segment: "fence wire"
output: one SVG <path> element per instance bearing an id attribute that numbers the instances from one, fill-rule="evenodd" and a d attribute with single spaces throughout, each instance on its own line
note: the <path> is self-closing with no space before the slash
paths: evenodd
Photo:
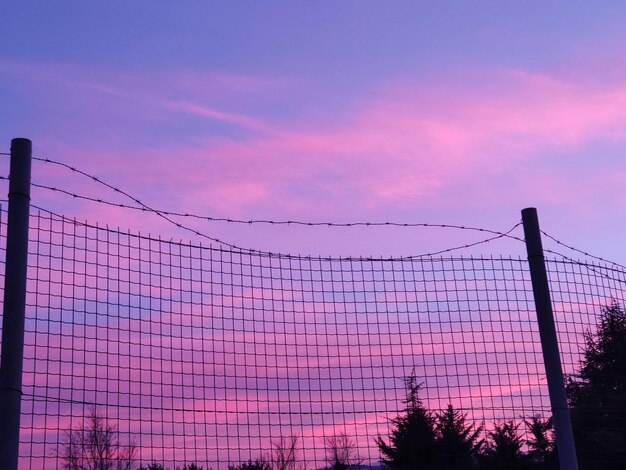
<path id="1" fill-rule="evenodd" d="M 438 413 L 451 404 L 487 432 L 498 422 L 551 415 L 527 262 L 521 258 L 431 257 L 392 260 L 275 257 L 182 243 L 91 225 L 41 211 L 31 215 L 20 455 L 20 468 L 43 469 L 62 468 L 70 430 L 82 429 L 93 411 L 113 425 L 118 442 L 136 446 L 136 466 L 157 463 L 172 469 L 193 463 L 217 470 L 261 457 L 270 459 L 278 444 L 295 443 L 294 469 L 327 467 L 328 440 L 343 435 L 350 439 L 362 465 L 377 465 L 381 456 L 374 438 L 388 436 L 391 421 L 405 409 L 405 378 L 415 374 L 425 408 Z M 586 332 L 594 331 L 602 307 L 616 300 L 622 302 L 626 273 L 613 266 L 560 260 L 547 261 L 564 370 L 572 374 L 579 367 Z M 5 248 L 6 224 L 2 216 L 0 250 Z"/>

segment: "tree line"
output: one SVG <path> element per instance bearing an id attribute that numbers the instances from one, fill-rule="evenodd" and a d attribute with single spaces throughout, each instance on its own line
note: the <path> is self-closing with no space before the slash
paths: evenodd
<path id="1" fill-rule="evenodd" d="M 467 420 L 467 415 L 449 405 L 446 410 L 436 413 L 428 411 L 419 396 L 420 385 L 414 373 L 405 379 L 407 393 L 403 410 L 391 420 L 388 436 L 375 438 L 383 466 L 395 469 L 429 469 L 433 470 L 478 469 L 559 469 L 558 448 L 555 443 L 552 420 L 538 416 L 494 423 L 490 431 Z M 615 303 L 601 309 L 600 320 L 595 333 L 586 332 L 582 361 L 578 372 L 565 377 L 565 381 L 580 470 L 619 468 L 626 462 L 626 312 L 620 305 Z M 66 431 L 65 441 L 55 451 L 67 470 L 132 470 L 137 464 L 137 446 L 118 442 L 116 426 L 109 424 L 92 409 L 83 429 Z M 298 470 L 298 436 L 273 440 L 270 450 L 256 459 L 230 465 L 228 470 Z M 327 468 L 342 470 L 359 468 L 363 461 L 353 440 L 343 433 L 325 439 Z M 140 465 L 139 470 L 164 470 L 160 464 Z M 200 465 L 189 464 L 181 470 L 204 470 Z"/>

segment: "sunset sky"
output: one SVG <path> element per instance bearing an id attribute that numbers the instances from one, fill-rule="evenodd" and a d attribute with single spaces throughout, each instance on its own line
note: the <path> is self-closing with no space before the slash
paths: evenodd
<path id="1" fill-rule="evenodd" d="M 626 201 L 626 53 L 626 5 L 622 2 L 329 2 L 25 1 L 0 5 L 0 141 L 7 152 L 12 137 L 27 137 L 34 141 L 34 155 L 66 162 L 126 190 L 152 207 L 215 217 L 350 221 L 381 221 L 447 223 L 507 230 L 519 221 L 522 207 L 537 206 L 542 227 L 557 238 L 600 256 L 626 264 L 623 242 Z M 320 229 L 229 225 L 187 221 L 205 234 L 250 248 L 311 254 L 360 255 L 416 255 L 479 239 L 482 235 L 430 229 Z M 173 229 L 156 217 L 78 201 L 35 188 L 32 204 L 95 222 L 186 239 L 191 235 Z M 85 179 L 56 167 L 35 162 L 32 181 L 96 197 L 129 202 Z M 473 252 L 524 253 L 517 242 L 475 248 Z"/>
<path id="2" fill-rule="evenodd" d="M 220 466 L 253 457 L 286 428 L 299 430 L 310 461 L 324 461 L 324 437 L 347 426 L 371 463 L 379 457 L 372 437 L 383 434 L 403 399 L 405 378 L 411 373 L 425 379 L 425 400 L 440 409 L 452 402 L 477 420 L 516 419 L 548 410 L 526 262 L 507 257 L 526 254 L 519 240 L 503 239 L 453 252 L 486 256 L 480 259 L 374 260 L 429 253 L 478 242 L 494 232 L 415 226 L 422 224 L 478 227 L 522 237 L 520 209 L 537 206 L 542 228 L 561 242 L 626 265 L 626 48 L 626 2 L 418 1 L 69 1 L 28 1 L 0 3 L 0 153 L 8 153 L 12 137 L 29 137 L 34 143 L 33 183 L 115 203 L 136 204 L 110 187 L 121 189 L 152 208 L 219 219 L 327 222 L 390 222 L 411 227 L 319 227 L 234 223 L 171 216 L 192 231 L 185 231 L 154 215 L 92 202 L 33 186 L 32 206 L 71 217 L 70 221 L 46 214 L 32 221 L 28 294 L 24 414 L 22 458 L 58 469 L 51 448 L 63 431 L 74 428 L 89 403 L 105 406 L 124 434 L 143 437 L 141 458 L 186 459 L 210 458 Z M 590 331 L 602 306 L 623 299 L 621 270 L 609 273 L 583 264 L 551 262 L 551 286 L 566 373 L 576 370 L 585 331 Z M 218 249 L 216 239 L 241 247 L 314 257 L 266 256 Z M 6 206 L 8 159 L 4 154 L 0 171 L 0 201 Z M 576 258 L 582 256 L 546 238 L 544 246 Z M 271 418 L 250 424 L 250 403 Z M 176 426 L 204 421 L 204 429 L 186 434 Z M 237 441 L 223 453 L 221 437 L 224 433 Z M 38 159 L 51 159 L 79 169 L 80 173 Z M 95 175 L 112 187 L 101 186 L 85 175 Z M 72 218 L 91 221 L 90 227 L 72 222 Z"/>

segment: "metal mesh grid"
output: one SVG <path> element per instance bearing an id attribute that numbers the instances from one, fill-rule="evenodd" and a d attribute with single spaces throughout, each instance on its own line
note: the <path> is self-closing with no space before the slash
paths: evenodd
<path id="1" fill-rule="evenodd" d="M 261 456 L 280 438 L 297 437 L 297 465 L 305 469 L 325 466 L 325 439 L 343 433 L 353 439 L 365 464 L 375 464 L 380 457 L 373 438 L 389 432 L 389 420 L 402 411 L 406 394 L 403 380 L 413 372 L 422 386 L 421 398 L 430 410 L 441 411 L 450 403 L 468 414 L 468 419 L 491 429 L 494 422 L 550 414 L 528 270 L 526 260 L 509 258 L 335 259 L 270 256 L 179 243 L 89 225 L 41 211 L 31 217 L 20 468 L 58 468 L 63 464 L 56 454 L 70 429 L 81 427 L 92 406 L 118 428 L 120 441 L 137 445 L 137 463 L 158 462 L 171 469 L 193 462 L 216 469 Z M 555 260 L 547 262 L 565 372 L 573 372 L 580 362 L 584 332 L 592 330 L 602 306 L 622 299 L 623 272 L 605 266 Z"/>

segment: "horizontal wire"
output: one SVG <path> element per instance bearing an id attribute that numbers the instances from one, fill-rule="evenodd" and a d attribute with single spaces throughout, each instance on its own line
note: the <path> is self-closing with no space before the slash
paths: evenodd
<path id="1" fill-rule="evenodd" d="M 210 218 L 188 214 L 173 213 L 153 208 L 143 203 L 137 198 L 97 177 L 65 163 L 45 158 L 33 157 L 34 160 L 59 166 L 81 175 L 107 188 L 128 198 L 140 206 L 139 208 L 155 214 L 170 223 L 195 235 L 240 251 L 271 255 L 274 253 L 254 249 L 241 247 L 210 236 L 172 220 L 169 216 L 177 216 L 201 218 L 205 220 L 211 220 L 245 224 L 258 223 L 265 223 L 332 226 L 369 226 L 373 225 L 390 226 L 397 223 L 385 222 L 381 223 L 363 222 L 338 223 L 322 222 L 284 221 L 272 221 L 268 220 L 248 221 L 233 219 Z M 451 228 L 465 230 L 470 230 L 493 234 L 495 237 L 486 239 L 473 244 L 462 245 L 452 248 L 415 256 L 418 257 L 432 256 L 470 247 L 500 238 L 507 237 L 514 228 L 505 233 L 486 229 L 456 225 L 414 224 L 408 226 Z M 57 190 L 74 197 L 80 197 L 68 191 L 50 187 L 44 189 Z M 402 223 L 396 226 L 404 226 Z M 518 240 L 518 238 L 510 237 Z"/>
<path id="2" fill-rule="evenodd" d="M 568 249 L 583 255 L 612 265 L 617 266 L 626 270 L 626 266 L 619 263 L 608 260 L 598 256 L 594 255 L 562 242 L 551 235 L 542 230 L 539 231 L 548 238 L 558 244 Z"/>
<path id="3" fill-rule="evenodd" d="M 195 235 L 217 242 L 230 248 L 230 250 L 222 249 L 217 250 L 228 253 L 254 255 L 263 257 L 299 260 L 345 261 L 409 261 L 436 256 L 488 243 L 501 238 L 510 238 L 520 241 L 522 240 L 509 234 L 522 224 L 519 222 L 506 232 L 471 243 L 456 246 L 431 252 L 421 254 L 405 256 L 391 257 L 340 256 L 336 257 L 330 256 L 297 255 L 293 254 L 274 252 L 245 248 L 222 242 L 215 238 L 211 237 L 191 228 L 173 222 L 178 227 L 191 232 Z M 81 222 L 74 219 L 70 219 L 62 215 L 37 205 L 31 204 L 32 207 L 52 215 L 75 225 L 104 230 L 104 227 L 95 226 L 86 222 Z M 186 244 L 173 242 L 173 241 L 158 240 L 158 241 L 188 246 Z M 107 225 L 106 230 L 111 231 Z"/>
<path id="4" fill-rule="evenodd" d="M 206 216 L 195 214 L 161 210 L 157 211 L 164 215 L 198 219 L 211 222 L 223 222 L 246 225 L 257 224 L 282 225 L 317 226 L 330 227 L 383 227 L 381 226 L 416 228 L 416 227 L 431 228 L 446 228 L 473 231 L 493 234 L 494 235 L 502 235 L 503 233 L 498 231 L 477 227 L 452 224 L 390 222 L 389 221 L 379 222 L 364 221 L 346 222 L 309 221 L 295 220 L 286 220 L 252 219 L 249 220 Z M 151 209 L 121 203 L 117 203 L 99 198 L 77 194 L 63 189 L 35 183 L 31 183 L 32 186 L 64 194 L 75 198 L 103 204 L 120 208 L 136 210 L 147 212 Z"/>
<path id="5" fill-rule="evenodd" d="M 26 397 L 32 397 L 33 400 L 58 402 L 82 405 L 90 405 L 100 407 L 112 406 L 101 403 L 57 397 L 52 397 L 47 395 L 31 394 L 24 392 L 22 395 Z M 143 410 L 195 413 L 199 413 L 203 411 L 186 408 L 181 408 L 158 406 L 135 405 L 116 403 L 114 407 L 121 408 Z M 247 410 L 240 413 L 263 415 L 331 415 L 336 413 L 332 411 L 271 411 L 253 411 Z M 354 411 L 349 414 L 369 414 L 378 413 L 378 410 L 366 410 L 362 411 Z M 230 410 L 214 410 L 210 411 L 204 411 L 204 413 L 228 414 L 233 412 Z M 183 397 L 177 396 L 175 397 L 166 397 L 164 398 L 182 399 Z M 376 400 L 364 400 L 364 403 L 374 402 Z M 225 401 L 235 402 L 237 399 L 229 399 Z M 398 412 L 402 410 L 392 410 L 390 412 Z M 321 390 L 326 392 L 331 390 Z"/>
<path id="6" fill-rule="evenodd" d="M 553 255 L 561 257 L 565 259 L 571 263 L 584 267 L 591 271 L 597 275 L 605 278 L 606 279 L 621 283 L 626 285 L 626 279 L 622 279 L 613 277 L 606 273 L 599 272 L 597 269 L 602 269 L 602 266 L 594 266 L 581 260 L 577 260 L 564 254 L 554 250 L 548 249 L 544 247 L 543 250 L 545 253 L 549 253 Z M 620 271 L 614 269 L 611 271 L 616 271 L 626 276 L 626 272 Z M 617 263 L 612 263 L 609 261 L 610 265 L 611 264 L 622 267 Z"/>
<path id="7" fill-rule="evenodd" d="M 157 210 L 150 207 L 128 193 L 120 189 L 115 187 L 95 176 L 64 163 L 42 158 L 33 157 L 33 160 L 46 162 L 45 163 L 57 165 L 70 170 L 76 173 L 86 177 L 95 182 L 106 187 L 111 190 L 128 198 L 148 211 L 153 213 L 176 227 L 187 231 L 216 243 L 235 249 L 243 251 L 255 251 L 244 248 L 238 246 L 210 236 L 176 222 Z"/>
<path id="8" fill-rule="evenodd" d="M 255 224 L 289 225 L 337 227 L 376 226 L 445 228 L 474 231 L 493 234 L 498 236 L 470 244 L 463 245 L 429 253 L 407 257 L 402 257 L 398 259 L 411 259 L 432 256 L 471 247 L 504 237 L 523 242 L 521 238 L 509 235 L 513 229 L 517 228 L 518 224 L 505 233 L 483 228 L 451 224 L 415 223 L 383 222 L 335 222 L 284 220 L 254 219 L 248 220 L 203 216 L 196 214 L 167 211 L 151 208 L 133 196 L 105 182 L 101 179 L 65 163 L 46 158 L 32 157 L 37 161 L 60 166 L 82 175 L 134 201 L 139 207 L 121 203 L 116 203 L 98 198 L 77 194 L 63 189 L 35 183 L 30 183 L 35 187 L 61 193 L 75 198 L 121 208 L 154 213 L 177 227 L 188 231 L 196 235 L 240 251 L 272 256 L 279 254 L 241 247 L 210 236 L 171 220 L 167 216 L 191 218 L 214 222 L 223 222 L 248 225 Z M 542 234 L 561 246 L 594 259 L 626 269 L 624 265 L 596 256 L 560 241 L 541 229 Z M 546 249 L 545 251 L 567 259 L 575 263 L 580 262 L 559 252 Z M 283 254 L 287 257 L 310 259 L 319 257 Z M 345 259 L 363 260 L 371 258 L 357 257 L 346 257 Z M 2 180 L 9 178 L 0 176 Z M 5 156 L 11 154 L 2 152 Z"/>
<path id="9" fill-rule="evenodd" d="M 176 412 L 229 414 L 233 412 L 230 410 L 199 410 L 191 408 L 181 408 L 157 406 L 135 405 L 117 403 L 113 405 L 120 408 L 147 410 L 172 411 Z M 110 407 L 112 405 L 102 403 L 57 397 L 52 397 L 48 395 L 34 394 L 24 392 L 23 397 L 30 397 L 36 401 L 46 401 L 61 402 L 82 405 L 89 405 L 103 408 Z M 266 415 L 328 415 L 337 414 L 333 411 L 303 411 L 299 410 L 295 411 L 259 411 L 243 410 L 238 413 Z M 508 410 L 514 410 L 519 407 L 514 406 L 493 406 L 483 407 L 477 406 L 467 407 L 459 406 L 454 409 L 463 411 Z M 379 413 L 379 410 L 359 410 L 349 411 L 343 410 L 342 414 L 368 414 Z M 399 409 L 387 409 L 386 412 L 397 414 L 405 411 L 404 407 Z M 535 405 L 536 408 L 544 408 L 549 409 L 547 406 Z M 364 400 L 365 403 L 374 402 L 377 400 Z M 472 398 L 469 395 L 461 398 Z M 225 400 L 228 401 L 236 401 L 236 399 Z M 274 426 L 279 426 L 282 424 L 278 423 Z"/>
<path id="10" fill-rule="evenodd" d="M 158 210 L 147 206 L 137 199 L 93 176 L 76 169 L 66 164 L 46 159 L 34 158 L 37 160 L 60 165 L 79 173 L 128 197 L 140 205 L 139 207 L 105 200 L 77 194 L 63 189 L 35 183 L 30 183 L 34 187 L 61 193 L 75 198 L 121 208 L 154 213 L 164 218 L 169 222 L 196 235 L 237 250 L 232 252 L 243 254 L 248 253 L 264 256 L 294 259 L 311 259 L 358 261 L 405 261 L 440 255 L 450 252 L 469 248 L 490 242 L 504 237 L 523 242 L 521 238 L 509 235 L 513 230 L 523 224 L 519 223 L 506 232 L 500 232 L 488 229 L 450 224 L 380 222 L 309 222 L 294 220 L 279 221 L 258 219 L 246 220 L 226 218 L 219 218 L 194 214 Z M 241 247 L 223 241 L 173 221 L 165 216 L 173 216 L 199 219 L 207 221 L 232 223 L 249 225 L 256 224 L 318 226 L 333 227 L 377 226 L 447 228 L 481 232 L 496 235 L 470 244 L 460 245 L 432 252 L 404 257 L 332 257 L 312 256 L 275 253 Z M 594 255 L 567 244 L 557 239 L 541 229 L 542 234 L 559 245 L 588 257 L 625 269 L 624 265 Z M 608 279 L 622 283 L 626 281 L 597 271 L 587 263 L 575 259 L 555 250 L 544 248 L 545 252 L 561 257 L 575 264 L 583 266 L 597 274 Z M 65 217 L 51 211 L 33 205 L 32 206 L 61 218 Z M 8 180 L 10 177 L 0 176 L 0 180 Z M 78 224 L 88 226 L 90 225 L 72 221 Z"/>

